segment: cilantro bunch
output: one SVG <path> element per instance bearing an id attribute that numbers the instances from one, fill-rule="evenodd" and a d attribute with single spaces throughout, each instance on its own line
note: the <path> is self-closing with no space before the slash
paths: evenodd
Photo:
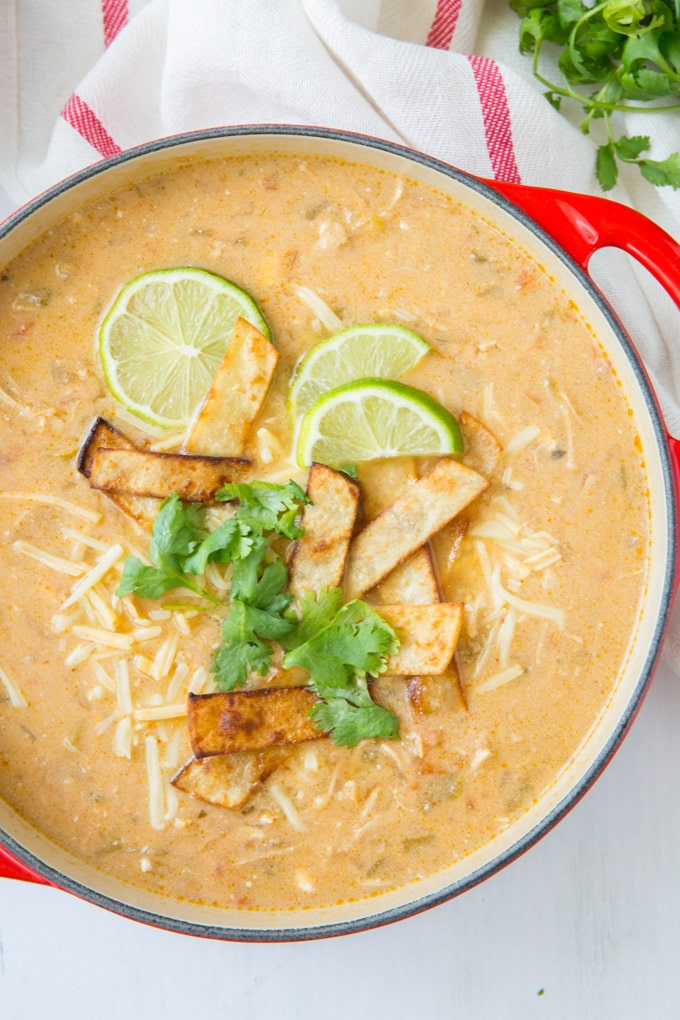
<path id="1" fill-rule="evenodd" d="M 660 0 L 612 0 L 586 5 L 580 0 L 510 0 L 510 5 L 522 19 L 519 31 L 519 52 L 533 54 L 533 74 L 547 88 L 546 97 L 557 110 L 564 99 L 578 101 L 587 115 L 580 128 L 588 134 L 592 120 L 604 120 L 607 140 L 597 149 L 596 174 L 603 191 L 612 190 L 618 178 L 618 163 L 636 164 L 646 180 L 657 186 L 680 187 L 680 153 L 673 153 L 664 160 L 653 160 L 643 155 L 651 148 L 648 136 L 615 136 L 611 116 L 619 111 L 669 112 L 680 109 L 680 0 L 670 4 Z M 558 86 L 539 72 L 539 56 L 545 41 L 561 48 L 558 64 L 565 83 Z"/>
<path id="2" fill-rule="evenodd" d="M 186 589 L 208 604 L 194 603 L 191 608 L 227 609 L 221 628 L 221 642 L 214 654 L 212 666 L 218 688 L 226 692 L 245 685 L 251 671 L 264 676 L 272 666 L 275 641 L 284 650 L 283 667 L 301 666 L 309 673 L 308 685 L 320 699 L 310 713 L 315 722 L 339 744 L 353 746 L 362 738 L 396 736 L 399 726 L 394 716 L 371 700 L 366 678 L 384 672 L 387 657 L 398 649 L 396 633 L 370 606 L 357 599 L 343 606 L 341 589 L 332 588 L 305 595 L 294 608 L 292 595 L 286 591 L 288 569 L 272 547 L 277 538 L 292 540 L 303 534 L 296 520 L 301 506 L 310 500 L 293 480 L 283 486 L 257 481 L 247 484 L 227 484 L 216 493 L 216 500 L 239 502 L 235 513 L 210 532 L 205 523 L 205 508 L 195 504 L 184 505 L 175 493 L 163 502 L 153 527 L 148 566 L 135 557 L 127 557 L 117 595 L 158 599 L 169 590 Z M 196 582 L 210 562 L 232 565 L 230 597 L 226 603 Z"/>

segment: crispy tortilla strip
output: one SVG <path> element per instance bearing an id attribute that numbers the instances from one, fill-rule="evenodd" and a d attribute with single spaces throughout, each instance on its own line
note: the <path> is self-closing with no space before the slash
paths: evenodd
<path id="1" fill-rule="evenodd" d="M 297 596 L 329 586 L 338 587 L 342 585 L 346 559 L 359 505 L 359 486 L 345 475 L 321 464 L 316 463 L 311 466 L 307 487 L 307 494 L 312 502 L 304 507 L 301 524 L 305 533 L 296 541 L 290 563 L 289 590 Z"/>
<path id="2" fill-rule="evenodd" d="M 394 570 L 375 590 L 380 602 L 386 605 L 423 605 L 439 603 L 441 599 L 434 562 L 437 548 L 434 544 L 444 532 L 454 529 L 463 537 L 468 525 L 467 519 L 458 516 L 433 538 L 434 552 L 427 546 L 421 547 L 416 554 Z M 407 689 L 408 701 L 414 711 L 424 714 L 435 710 L 434 705 L 452 711 L 466 708 L 457 668 L 453 661 L 440 675 L 429 676 L 425 675 L 408 678 Z M 373 517 L 396 499 L 406 486 L 417 479 L 415 463 L 409 457 L 378 462 L 377 476 L 368 471 L 366 480 L 362 479 L 364 491 L 371 494 L 369 505 Z M 391 707 L 384 702 L 391 684 L 400 686 L 404 678 L 386 678 L 384 674 L 371 685 L 372 694 L 383 707 Z M 464 522 L 464 528 L 457 528 L 459 520 Z"/>
<path id="3" fill-rule="evenodd" d="M 423 546 L 413 556 L 390 573 L 378 587 L 376 591 L 380 603 L 387 605 L 429 605 L 440 601 L 439 588 L 431 552 L 428 546 Z"/>
<path id="4" fill-rule="evenodd" d="M 484 424 L 467 412 L 463 411 L 459 417 L 459 422 L 464 439 L 465 449 L 465 463 L 473 469 L 488 478 L 493 474 L 498 464 L 503 448 L 499 441 Z"/>
<path id="5" fill-rule="evenodd" d="M 225 483 L 243 480 L 249 461 L 235 458 L 218 458 L 146 451 L 137 449 L 109 449 L 99 447 L 92 456 L 90 464 L 90 483 L 92 487 L 108 492 L 122 493 L 163 499 L 176 492 L 183 500 L 206 503 L 212 501 L 215 493 Z"/>
<path id="6" fill-rule="evenodd" d="M 102 418 L 97 418 L 90 431 L 80 452 L 77 464 L 78 469 L 86 478 L 90 478 L 93 460 L 98 450 L 105 448 L 110 449 L 132 450 L 136 449 L 131 441 Z M 160 501 L 151 497 L 129 495 L 122 493 L 106 492 L 107 497 L 124 513 L 146 531 L 150 531 L 160 508 Z"/>
<path id="7" fill-rule="evenodd" d="M 324 736 L 307 715 L 317 700 L 312 692 L 302 687 L 269 688 L 202 695 L 189 695 L 188 708 L 188 728 L 193 752 L 196 758 L 240 751 L 258 751 L 282 745 L 317 739 Z"/>
<path id="8" fill-rule="evenodd" d="M 345 595 L 348 600 L 359 597 L 369 591 L 392 571 L 411 556 L 438 531 L 487 488 L 489 483 L 482 476 L 452 459 L 443 458 L 419 480 L 409 485 L 391 505 L 365 527 L 351 543 L 345 578 Z"/>
<path id="9" fill-rule="evenodd" d="M 376 590 L 378 601 L 384 605 L 401 604 L 428 604 L 440 601 L 439 589 L 431 551 L 425 546 L 389 574 Z M 405 457 L 387 459 L 371 462 L 368 470 L 359 468 L 364 496 L 364 508 L 368 519 L 373 519 L 397 499 L 408 485 L 418 479 L 414 459 Z"/>
<path id="10" fill-rule="evenodd" d="M 263 334 L 243 318 L 239 318 L 235 325 L 221 365 L 215 375 L 210 389 L 189 428 L 184 448 L 187 453 L 214 456 L 240 456 L 244 451 L 251 427 L 266 397 L 279 357 L 278 352 Z"/>
<path id="11" fill-rule="evenodd" d="M 207 757 L 190 759 L 176 774 L 171 781 L 176 788 L 197 798 L 217 806 L 235 809 L 243 806 L 258 786 L 282 764 L 288 759 L 288 752 L 280 747 L 257 752 L 245 751 Z"/>
<path id="12" fill-rule="evenodd" d="M 432 538 L 432 549 L 438 567 L 439 577 L 445 597 L 449 593 L 449 589 L 455 590 L 455 567 L 458 560 L 464 539 L 471 521 L 463 513 L 454 519 Z"/>
<path id="13" fill-rule="evenodd" d="M 423 715 L 430 715 L 442 712 L 463 711 L 467 710 L 456 664 L 452 661 L 451 665 L 440 675 L 418 676 L 408 679 L 407 688 L 408 699 L 411 705 L 416 712 Z"/>
<path id="14" fill-rule="evenodd" d="M 398 651 L 388 659 L 384 676 L 439 675 L 449 667 L 456 648 L 463 617 L 463 605 L 459 603 L 439 603 L 434 605 L 413 605 L 375 606 L 376 611 L 396 630 L 401 643 Z"/>

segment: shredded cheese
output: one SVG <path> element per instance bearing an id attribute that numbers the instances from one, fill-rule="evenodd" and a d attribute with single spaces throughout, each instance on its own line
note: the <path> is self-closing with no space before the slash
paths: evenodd
<path id="1" fill-rule="evenodd" d="M 540 434 L 540 429 L 536 426 L 527 426 L 516 435 L 506 444 L 505 451 L 506 455 L 512 454 L 525 447 L 535 440 Z"/>
<path id="2" fill-rule="evenodd" d="M 116 695 L 118 707 L 121 715 L 129 715 L 132 711 L 133 707 L 130 686 L 128 665 L 127 660 L 122 658 L 117 661 L 115 670 L 116 678 Z"/>
<path id="3" fill-rule="evenodd" d="M 187 703 L 185 701 L 175 704 L 169 704 L 144 708 L 135 708 L 132 712 L 133 719 L 138 722 L 153 722 L 187 717 Z"/>
<path id="4" fill-rule="evenodd" d="M 17 540 L 12 544 L 16 551 L 58 572 L 66 574 L 74 577 L 80 577 L 86 569 L 82 563 L 79 563 L 59 557 L 40 549 L 32 544 L 22 540 Z"/>
<path id="5" fill-rule="evenodd" d="M 27 702 L 20 689 L 16 681 L 2 665 L 0 665 L 0 679 L 5 689 L 11 705 L 17 708 L 27 707 Z"/>
<path id="6" fill-rule="evenodd" d="M 70 595 L 61 607 L 62 611 L 68 608 L 83 597 L 83 595 L 100 582 L 108 572 L 124 555 L 123 547 L 119 544 L 115 544 L 105 553 L 100 557 L 95 566 L 88 571 L 73 587 Z"/>
<path id="7" fill-rule="evenodd" d="M 289 796 L 282 790 L 278 784 L 270 782 L 268 788 L 270 795 L 281 809 L 284 815 L 294 829 L 298 831 L 305 831 L 305 827 L 296 808 L 294 806 Z"/>
<path id="8" fill-rule="evenodd" d="M 165 813 L 166 807 L 164 778 L 161 770 L 157 740 L 154 736 L 150 735 L 145 738 L 145 758 L 148 784 L 149 802 L 149 819 L 152 829 L 161 830 L 165 828 Z"/>
<path id="9" fill-rule="evenodd" d="M 84 625 L 73 625 L 72 632 L 75 636 L 88 641 L 111 648 L 115 648 L 123 650 L 130 650 L 134 642 L 134 639 L 132 634 L 114 632 L 95 627 Z"/>
<path id="10" fill-rule="evenodd" d="M 118 723 L 115 730 L 113 744 L 113 753 L 118 757 L 131 758 L 132 752 L 133 724 L 129 715 L 121 719 Z"/>
<path id="11" fill-rule="evenodd" d="M 294 292 L 311 310 L 314 314 L 322 323 L 331 334 L 342 329 L 344 325 L 342 321 L 316 292 L 305 286 L 295 284 L 292 288 Z"/>
<path id="12" fill-rule="evenodd" d="M 69 502 L 58 497 L 39 493 L 17 492 L 0 492 L 0 498 L 15 500 L 24 500 L 36 502 L 60 509 L 90 523 L 99 523 L 102 515 L 96 512 Z"/>
<path id="13" fill-rule="evenodd" d="M 522 676 L 524 671 L 519 665 L 513 665 L 475 685 L 474 689 L 475 693 L 482 693 L 496 689 Z"/>

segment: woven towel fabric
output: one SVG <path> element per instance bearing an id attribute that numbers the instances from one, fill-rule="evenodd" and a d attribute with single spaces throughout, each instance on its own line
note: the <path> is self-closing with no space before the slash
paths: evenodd
<path id="1" fill-rule="evenodd" d="M 589 137 L 578 130 L 579 108 L 559 114 L 546 101 L 517 45 L 518 19 L 505 0 L 246 0 L 4 0 L 0 5 L 0 185 L 19 204 L 75 170 L 147 140 L 201 127 L 262 122 L 313 124 L 364 132 L 416 147 L 466 170 L 490 178 L 599 194 L 593 168 L 599 125 Z M 680 351 L 676 342 L 678 311 L 644 271 L 623 256 L 601 260 L 597 279 L 628 327 L 651 374 L 671 432 L 680 436 Z M 680 239 L 680 192 L 654 188 L 642 180 L 636 168 L 625 168 L 612 198 L 635 206 Z M 680 116 L 673 113 L 625 115 L 621 131 L 652 136 L 654 159 L 680 149 Z"/>

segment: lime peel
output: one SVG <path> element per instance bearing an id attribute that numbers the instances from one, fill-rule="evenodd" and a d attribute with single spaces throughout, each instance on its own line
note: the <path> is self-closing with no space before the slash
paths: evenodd
<path id="1" fill-rule="evenodd" d="M 424 391 L 393 381 L 375 378 L 363 378 L 337 387 L 315 402 L 302 417 L 297 437 L 296 461 L 302 467 L 317 461 L 334 467 L 349 462 L 360 462 L 380 458 L 402 456 L 432 456 L 458 454 L 463 452 L 463 439 L 459 425 L 453 415 Z"/>

